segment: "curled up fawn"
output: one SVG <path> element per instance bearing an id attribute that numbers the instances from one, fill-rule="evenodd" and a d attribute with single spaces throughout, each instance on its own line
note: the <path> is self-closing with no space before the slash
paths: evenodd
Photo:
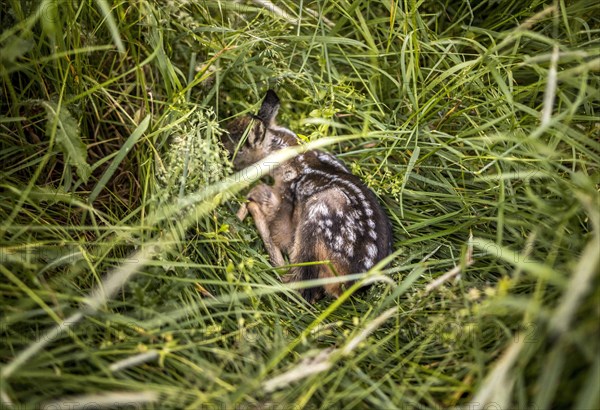
<path id="1" fill-rule="evenodd" d="M 341 161 L 334 156 L 323 151 L 313 150 L 301 154 L 270 170 L 274 182 L 272 186 L 262 183 L 253 188 L 247 196 L 248 202 L 247 208 L 252 216 L 273 265 L 278 266 L 286 265 L 282 253 L 287 254 L 291 265 L 308 262 L 325 261 L 321 264 L 311 264 L 291 267 L 283 281 L 292 282 L 365 272 L 391 252 L 392 239 L 390 222 L 373 193 L 358 177 L 350 173 Z M 281 103 L 274 91 L 268 90 L 257 116 L 238 118 L 228 127 L 229 135 L 224 136 L 223 143 L 233 157 L 234 169 L 242 169 L 262 159 L 274 151 L 299 144 L 295 132 L 274 123 Z M 326 295 L 340 296 L 343 290 L 339 282 L 319 287 L 301 289 L 300 294 L 311 303 Z"/>

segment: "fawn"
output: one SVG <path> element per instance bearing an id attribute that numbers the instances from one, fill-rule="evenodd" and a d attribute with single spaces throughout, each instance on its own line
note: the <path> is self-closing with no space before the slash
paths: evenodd
<path id="1" fill-rule="evenodd" d="M 388 218 L 371 190 L 346 168 L 342 162 L 331 154 L 316 149 L 301 154 L 271 170 L 274 185 L 259 184 L 249 192 L 247 208 L 252 216 L 273 265 L 278 266 L 286 265 L 281 252 L 288 255 L 290 264 L 297 264 L 305 262 L 328 261 L 327 263 L 292 267 L 283 280 L 290 282 L 344 275 L 366 271 L 391 252 L 392 240 L 391 226 Z M 274 123 L 281 103 L 274 91 L 268 90 L 257 115 L 237 119 L 230 124 L 223 140 L 224 147 L 234 156 L 233 163 L 235 169 L 240 170 L 262 159 L 274 151 L 299 144 L 295 132 Z M 340 283 L 332 283 L 321 287 L 300 289 L 303 297 L 311 303 L 323 297 L 325 293 L 337 297 L 343 292 Z"/>

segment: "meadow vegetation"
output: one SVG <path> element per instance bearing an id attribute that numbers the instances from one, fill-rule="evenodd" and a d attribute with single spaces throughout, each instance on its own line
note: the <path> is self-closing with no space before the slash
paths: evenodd
<path id="1" fill-rule="evenodd" d="M 77 408 L 94 405 L 112 408 L 433 409 L 456 408 L 531 409 L 600 408 L 600 197 L 600 7 L 596 0 L 439 0 L 328 0 L 324 1 L 142 0 L 7 0 L 0 5 L 0 356 L 0 409 Z M 355 276 L 370 288 L 351 287 L 337 300 L 325 299 L 311 306 L 278 280 L 285 270 L 273 270 L 251 220 L 235 218 L 246 188 L 262 176 L 255 168 L 234 175 L 219 142 L 229 119 L 254 111 L 268 88 L 276 90 L 283 102 L 279 121 L 297 132 L 303 143 L 334 152 L 377 193 L 393 224 L 394 254 L 369 272 Z M 285 151 L 274 162 L 295 154 Z"/>

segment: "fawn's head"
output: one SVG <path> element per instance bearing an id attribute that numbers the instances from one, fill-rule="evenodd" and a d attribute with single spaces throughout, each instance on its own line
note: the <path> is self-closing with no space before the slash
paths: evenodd
<path id="1" fill-rule="evenodd" d="M 297 143 L 297 137 L 293 132 L 286 128 L 278 126 L 275 121 L 280 105 L 280 100 L 274 91 L 268 90 L 257 115 L 246 116 L 236 119 L 227 127 L 228 133 L 223 136 L 223 143 L 233 159 L 234 169 L 240 170 L 260 160 L 275 151 Z"/>

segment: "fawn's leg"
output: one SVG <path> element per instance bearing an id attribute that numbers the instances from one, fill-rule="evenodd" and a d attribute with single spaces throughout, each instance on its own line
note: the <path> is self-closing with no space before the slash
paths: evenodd
<path id="1" fill-rule="evenodd" d="M 250 202 L 248 205 L 248 210 L 252 216 L 256 227 L 268 253 L 271 263 L 276 267 L 283 266 L 285 263 L 280 249 L 274 243 L 271 237 L 268 225 L 268 223 L 264 214 L 261 210 L 259 205 L 255 202 Z"/>
<path id="2" fill-rule="evenodd" d="M 280 246 L 281 244 L 274 242 L 270 227 L 277 218 L 280 205 L 280 200 L 271 187 L 265 184 L 260 184 L 251 190 L 247 197 L 249 201 L 247 208 L 252 217 L 270 258 L 272 264 L 276 267 L 285 265 Z"/>

